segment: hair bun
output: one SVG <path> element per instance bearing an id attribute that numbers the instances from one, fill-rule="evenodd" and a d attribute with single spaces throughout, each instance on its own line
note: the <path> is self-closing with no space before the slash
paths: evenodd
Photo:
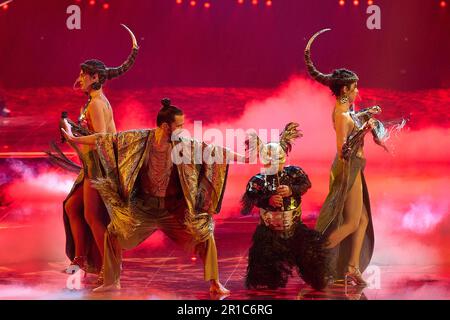
<path id="1" fill-rule="evenodd" d="M 170 99 L 169 98 L 165 98 L 161 100 L 162 106 L 167 108 L 170 107 L 171 103 Z"/>

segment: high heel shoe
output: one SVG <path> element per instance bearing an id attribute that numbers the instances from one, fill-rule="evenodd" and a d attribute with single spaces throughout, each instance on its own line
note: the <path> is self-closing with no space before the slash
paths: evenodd
<path id="1" fill-rule="evenodd" d="M 355 285 L 360 286 L 367 286 L 367 282 L 363 279 L 362 274 L 358 268 L 352 265 L 349 265 L 348 271 L 345 274 L 345 286 L 347 286 L 348 282 L 351 281 L 355 283 Z M 350 269 L 353 269 L 353 271 L 350 271 Z"/>
<path id="2" fill-rule="evenodd" d="M 68 274 L 74 274 L 81 270 L 85 271 L 87 267 L 87 260 L 86 256 L 76 256 L 71 263 L 66 269 L 65 272 Z M 84 272 L 85 274 L 85 278 L 86 276 L 86 272 Z"/>

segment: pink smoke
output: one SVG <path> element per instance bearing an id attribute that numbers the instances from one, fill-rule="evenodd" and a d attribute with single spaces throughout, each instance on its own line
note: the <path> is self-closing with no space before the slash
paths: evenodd
<path id="1" fill-rule="evenodd" d="M 386 119 L 403 117 L 405 112 L 412 114 L 411 123 L 416 126 L 407 128 L 391 138 L 388 143 L 392 154 L 387 153 L 373 143 L 370 138 L 366 138 L 365 153 L 367 159 L 366 176 L 371 197 L 376 239 L 376 249 L 373 262 L 387 264 L 416 263 L 445 263 L 450 255 L 446 244 L 449 243 L 450 220 L 448 199 L 450 156 L 446 150 L 450 150 L 450 129 L 438 126 L 417 117 L 417 112 L 399 107 L 408 96 L 429 97 L 423 93 L 395 93 L 386 90 L 362 88 L 360 102 L 366 106 L 379 103 L 383 109 L 382 117 Z M 335 139 L 331 118 L 333 99 L 328 90 L 313 82 L 299 77 L 294 77 L 275 90 L 194 88 L 173 90 L 179 95 L 186 95 L 185 104 L 195 102 L 195 95 L 223 95 L 230 92 L 242 91 L 248 99 L 244 106 L 230 106 L 228 101 L 222 102 L 221 108 L 200 105 L 196 108 L 185 109 L 188 122 L 186 127 L 191 129 L 195 120 L 204 120 L 203 129 L 216 128 L 223 132 L 227 129 L 282 129 L 287 122 L 294 121 L 299 122 L 305 136 L 296 143 L 287 163 L 301 166 L 308 173 L 313 185 L 303 199 L 304 216 L 307 220 L 315 218 L 328 191 L 329 170 L 335 154 Z M 64 259 L 64 236 L 61 205 L 75 177 L 54 170 L 44 169 L 36 173 L 19 166 L 22 176 L 7 187 L 7 198 L 14 203 L 7 219 L 0 222 L 3 226 L 9 218 L 15 217 L 6 227 L 18 227 L 1 234 L 0 245 L 7 250 L 0 251 L 0 262 L 5 263 L 37 259 Z M 154 126 L 155 109 L 146 104 L 145 92 L 129 95 L 114 105 L 117 127 L 121 130 Z M 260 165 L 231 165 L 221 213 L 216 216 L 218 229 L 222 220 L 231 217 L 239 217 L 239 200 L 250 177 L 259 171 Z M 157 247 L 166 244 L 166 238 L 157 232 L 142 248 Z M 425 97 L 421 102 L 429 111 L 433 108 Z M 438 117 L 434 113 L 429 119 Z M 13 225 L 19 220 L 24 222 Z M 382 103 L 376 97 L 383 98 Z"/>

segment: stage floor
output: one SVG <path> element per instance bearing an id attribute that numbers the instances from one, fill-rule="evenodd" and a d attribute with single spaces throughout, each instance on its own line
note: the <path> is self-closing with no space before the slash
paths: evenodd
<path id="1" fill-rule="evenodd" d="M 94 293 L 90 290 L 95 287 L 96 278 L 93 274 L 81 279 L 78 287 L 76 277 L 71 278 L 62 272 L 68 261 L 41 262 L 37 261 L 8 266 L 0 268 L 0 299 L 145 299 L 158 300 L 162 299 L 177 300 L 224 299 L 286 299 L 290 300 L 305 299 L 369 299 L 450 299 L 450 266 L 422 265 L 372 265 L 365 275 L 370 282 L 368 287 L 364 288 L 335 284 L 320 292 L 304 284 L 296 274 L 291 278 L 286 288 L 277 290 L 245 290 L 244 279 L 247 262 L 247 252 L 253 230 L 257 222 L 255 218 L 243 218 L 223 221 L 217 226 L 216 237 L 219 253 L 219 264 L 221 280 L 231 291 L 230 296 L 211 296 L 208 292 L 208 284 L 203 281 L 202 264 L 200 260 L 194 260 L 161 234 L 154 234 L 157 244 L 144 245 L 126 254 L 123 264 L 122 287 L 121 291 L 105 293 Z M 6 231 L 4 227 L 0 231 L 0 238 Z"/>

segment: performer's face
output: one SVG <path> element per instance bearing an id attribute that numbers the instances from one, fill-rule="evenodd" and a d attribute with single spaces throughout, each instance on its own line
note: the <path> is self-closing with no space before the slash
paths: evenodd
<path id="1" fill-rule="evenodd" d="M 184 115 L 175 115 L 174 120 L 169 126 L 167 123 L 163 123 L 161 127 L 165 130 L 168 136 L 171 136 L 174 131 L 183 129 L 184 123 Z"/>
<path id="2" fill-rule="evenodd" d="M 95 74 L 92 76 L 87 73 L 84 73 L 82 69 L 80 72 L 79 78 L 77 80 L 78 83 L 80 88 L 83 92 L 89 92 L 91 89 L 91 85 L 96 82 L 98 81 L 98 74 Z"/>
<path id="3" fill-rule="evenodd" d="M 343 91 L 343 92 L 348 98 L 350 103 L 353 103 L 355 100 L 359 92 L 357 86 L 357 82 L 350 84 L 350 87 L 344 86 Z"/>
<path id="4" fill-rule="evenodd" d="M 286 153 L 278 143 L 269 143 L 263 148 L 261 156 L 262 156 L 262 161 L 266 169 L 269 169 L 274 172 L 270 174 L 274 174 L 283 168 L 286 161 Z"/>

